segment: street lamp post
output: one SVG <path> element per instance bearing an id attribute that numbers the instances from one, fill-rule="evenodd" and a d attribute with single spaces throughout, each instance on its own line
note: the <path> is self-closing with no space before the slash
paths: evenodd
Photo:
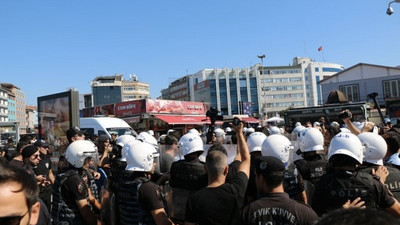
<path id="1" fill-rule="evenodd" d="M 388 7 L 386 12 L 390 17 L 391 13 L 392 15 L 394 11 L 392 7 L 391 6 L 392 3 L 400 3 L 400 0 L 393 0 L 395 1 L 391 1 L 388 5 Z"/>
<path id="2" fill-rule="evenodd" d="M 257 55 L 257 57 L 261 59 L 261 65 L 260 74 L 262 74 L 263 66 L 263 59 L 266 57 L 264 53 L 263 55 Z"/>
<path id="3" fill-rule="evenodd" d="M 264 53 L 263 55 L 257 55 L 257 57 L 261 59 L 261 66 L 263 66 L 263 59 L 266 57 Z M 400 1 L 400 0 L 399 0 L 399 1 Z"/>

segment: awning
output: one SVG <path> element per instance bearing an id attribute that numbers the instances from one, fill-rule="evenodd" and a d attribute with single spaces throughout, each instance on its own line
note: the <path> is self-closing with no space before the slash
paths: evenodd
<path id="1" fill-rule="evenodd" d="M 120 118 L 122 119 L 129 124 L 130 123 L 136 123 L 140 122 L 140 116 L 134 116 L 136 117 L 132 117 Z"/>
<path id="2" fill-rule="evenodd" d="M 185 125 L 185 124 L 198 125 L 208 124 L 211 122 L 210 121 L 205 115 L 201 116 L 189 115 L 153 115 L 157 118 L 162 120 L 167 123 L 173 125 L 175 124 L 180 125 L 178 124 Z"/>
<path id="3" fill-rule="evenodd" d="M 259 123 L 261 122 L 257 119 L 252 117 L 242 117 L 241 120 L 245 121 L 243 122 L 252 123 Z"/>

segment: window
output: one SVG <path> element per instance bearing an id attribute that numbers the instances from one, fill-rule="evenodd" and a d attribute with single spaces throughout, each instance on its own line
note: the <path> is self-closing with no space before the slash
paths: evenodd
<path id="1" fill-rule="evenodd" d="M 315 72 L 319 72 L 319 68 L 316 67 L 315 70 Z"/>
<path id="2" fill-rule="evenodd" d="M 322 71 L 325 72 L 339 72 L 343 70 L 344 69 L 336 68 L 322 68 Z"/>
<path id="3" fill-rule="evenodd" d="M 385 81 L 383 82 L 384 90 L 384 94 L 385 98 L 396 98 L 400 97 L 400 80 L 391 80 L 389 81 Z"/>
<path id="4" fill-rule="evenodd" d="M 342 91 L 345 95 L 349 101 L 359 101 L 359 89 L 358 85 L 348 85 L 344 86 L 340 86 L 339 88 L 341 92 Z"/>

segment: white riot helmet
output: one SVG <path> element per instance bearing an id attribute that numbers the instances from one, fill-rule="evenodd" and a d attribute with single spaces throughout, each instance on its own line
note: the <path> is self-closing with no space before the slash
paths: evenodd
<path id="1" fill-rule="evenodd" d="M 242 130 L 245 135 L 247 132 L 247 127 L 243 127 L 243 130 Z"/>
<path id="2" fill-rule="evenodd" d="M 195 134 L 189 133 L 182 136 L 179 141 L 180 150 L 184 156 L 195 152 L 204 152 L 203 142 L 200 136 Z"/>
<path id="3" fill-rule="evenodd" d="M 396 166 L 400 166 L 400 162 L 399 153 L 396 153 L 394 154 L 388 158 L 387 163 L 389 163 Z"/>
<path id="4" fill-rule="evenodd" d="M 281 134 L 281 130 L 277 127 L 276 126 L 272 126 L 268 129 L 270 134 L 270 135 L 277 134 Z"/>
<path id="5" fill-rule="evenodd" d="M 260 132 L 254 132 L 249 135 L 247 139 L 247 143 L 250 153 L 257 151 L 261 151 L 262 148 L 261 147 L 263 143 L 267 136 L 264 133 Z"/>
<path id="6" fill-rule="evenodd" d="M 197 129 L 193 128 L 189 130 L 188 133 L 192 133 L 195 134 L 200 135 L 200 134 Z"/>
<path id="7" fill-rule="evenodd" d="M 301 152 L 308 152 L 320 150 L 324 150 L 324 138 L 322 133 L 316 128 L 304 128 L 299 134 L 298 140 L 299 142 Z"/>
<path id="8" fill-rule="evenodd" d="M 383 165 L 383 159 L 386 154 L 387 150 L 387 144 L 383 137 L 377 134 L 376 134 L 369 132 L 363 132 L 357 136 L 360 140 L 362 144 L 365 148 L 364 153 L 364 157 L 363 161 L 377 165 Z"/>
<path id="9" fill-rule="evenodd" d="M 363 158 L 363 153 L 364 149 L 362 145 L 360 140 L 354 134 L 350 133 L 345 133 L 341 132 L 333 137 L 329 146 L 328 159 L 329 160 L 333 155 L 340 154 L 346 155 L 351 157 L 361 164 L 362 164 Z"/>
<path id="10" fill-rule="evenodd" d="M 339 129 L 341 130 L 340 131 L 344 133 L 351 133 L 351 131 L 347 128 L 343 127 Z"/>
<path id="11" fill-rule="evenodd" d="M 232 131 L 231 127 L 226 127 L 225 132 L 227 133 L 232 132 Z"/>
<path id="12" fill-rule="evenodd" d="M 155 131 L 151 130 L 146 131 L 151 135 L 154 136 L 154 132 Z"/>
<path id="13" fill-rule="evenodd" d="M 116 141 L 116 145 L 118 145 L 122 147 L 127 143 L 131 141 L 132 140 L 136 140 L 134 136 L 130 135 L 122 135 L 118 137 Z"/>
<path id="14" fill-rule="evenodd" d="M 225 132 L 220 128 L 216 128 L 216 130 L 215 128 L 213 132 L 215 133 L 216 137 L 221 137 L 225 135 Z"/>
<path id="15" fill-rule="evenodd" d="M 322 125 L 317 121 L 313 123 L 313 127 L 320 127 Z"/>
<path id="16" fill-rule="evenodd" d="M 146 143 L 150 144 L 154 146 L 154 148 L 158 149 L 158 143 L 157 141 L 153 136 L 146 132 L 142 132 L 137 136 L 137 140 L 139 140 L 145 143 Z"/>
<path id="17" fill-rule="evenodd" d="M 284 163 L 288 162 L 290 151 L 294 149 L 293 148 L 289 139 L 282 135 L 278 134 L 274 134 L 267 137 L 264 141 L 262 145 L 262 156 L 272 156 L 278 158 Z"/>
<path id="18" fill-rule="evenodd" d="M 255 129 L 252 127 L 251 127 L 247 129 L 247 134 L 250 134 L 255 132 Z"/>
<path id="19" fill-rule="evenodd" d="M 73 166 L 76 168 L 80 168 L 83 166 L 84 160 L 88 157 L 96 158 L 94 159 L 97 160 L 97 148 L 91 141 L 85 140 L 79 140 L 71 143 L 68 147 L 66 151 L 65 156 L 66 160 Z"/>
<path id="20" fill-rule="evenodd" d="M 125 143 L 121 150 L 121 156 L 120 161 L 126 162 L 127 160 L 126 161 L 128 150 L 130 149 L 130 145 L 135 144 L 133 143 L 142 142 L 135 139 L 134 139 L 132 140 L 131 140 Z"/>
<path id="21" fill-rule="evenodd" d="M 334 121 L 330 124 L 330 126 L 340 128 L 340 124 L 338 122 Z"/>
<path id="22" fill-rule="evenodd" d="M 302 125 L 300 122 L 296 122 L 295 127 L 299 126 L 303 126 Z"/>
<path id="23" fill-rule="evenodd" d="M 134 141 L 131 141 L 124 146 L 125 149 L 126 147 L 126 154 L 127 158 L 126 159 L 127 165 L 126 170 L 133 171 L 138 171 L 149 172 L 152 170 L 154 162 L 154 158 L 158 156 L 157 152 L 153 145 L 147 143 Z"/>

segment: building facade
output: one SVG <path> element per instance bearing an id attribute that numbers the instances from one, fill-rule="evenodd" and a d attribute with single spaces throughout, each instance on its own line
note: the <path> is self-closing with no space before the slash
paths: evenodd
<path id="1" fill-rule="evenodd" d="M 368 101 L 372 100 L 367 96 L 375 91 L 378 95 L 376 97 L 378 104 L 384 106 L 386 101 L 395 100 L 400 100 L 400 67 L 392 67 L 362 63 L 359 63 L 335 75 L 323 80 L 319 83 L 322 87 L 323 99 L 326 102 L 330 92 L 333 90 L 339 90 L 343 92 L 349 101 L 353 102 Z"/>
<path id="2" fill-rule="evenodd" d="M 149 84 L 138 81 L 136 75 L 130 76 L 130 80 L 126 80 L 123 78 L 123 74 L 117 74 L 113 76 L 106 76 L 96 77 L 91 83 L 92 92 L 93 100 L 93 106 L 97 106 L 111 104 L 119 102 L 128 101 L 138 99 L 144 99 L 150 97 L 150 93 Z"/>
<path id="3" fill-rule="evenodd" d="M 8 121 L 10 122 L 14 122 L 13 119 L 15 114 L 15 122 L 19 122 L 18 123 L 20 131 L 20 134 L 25 134 L 27 129 L 27 125 L 28 125 L 26 118 L 26 106 L 25 93 L 18 87 L 12 84 L 8 83 L 1 83 L 2 88 L 7 90 L 8 94 L 8 111 L 9 117 Z M 15 111 L 14 111 L 14 107 L 15 107 Z M 14 112 L 15 112 L 14 116 L 13 113 Z"/>
<path id="4" fill-rule="evenodd" d="M 8 93 L 6 89 L 0 87 L 0 122 L 8 122 Z"/>
<path id="5" fill-rule="evenodd" d="M 224 115 L 249 114 L 256 116 L 266 115 L 270 117 L 278 115 L 281 111 L 291 107 L 317 106 L 322 104 L 322 91 L 318 82 L 323 79 L 331 76 L 344 69 L 342 65 L 338 64 L 322 62 L 314 62 L 310 58 L 294 57 L 292 65 L 284 66 L 274 66 L 266 67 L 258 64 L 249 68 L 237 69 L 239 68 L 227 69 L 204 69 L 194 74 L 189 75 L 185 77 L 188 81 L 186 90 L 183 89 L 184 86 L 182 81 L 181 93 L 189 92 L 189 98 L 184 100 L 209 102 L 211 106 L 215 107 Z M 170 92 L 167 98 L 166 89 L 163 89 L 162 95 L 163 99 L 180 100 L 176 95 L 171 95 L 171 88 L 167 88 Z"/>

